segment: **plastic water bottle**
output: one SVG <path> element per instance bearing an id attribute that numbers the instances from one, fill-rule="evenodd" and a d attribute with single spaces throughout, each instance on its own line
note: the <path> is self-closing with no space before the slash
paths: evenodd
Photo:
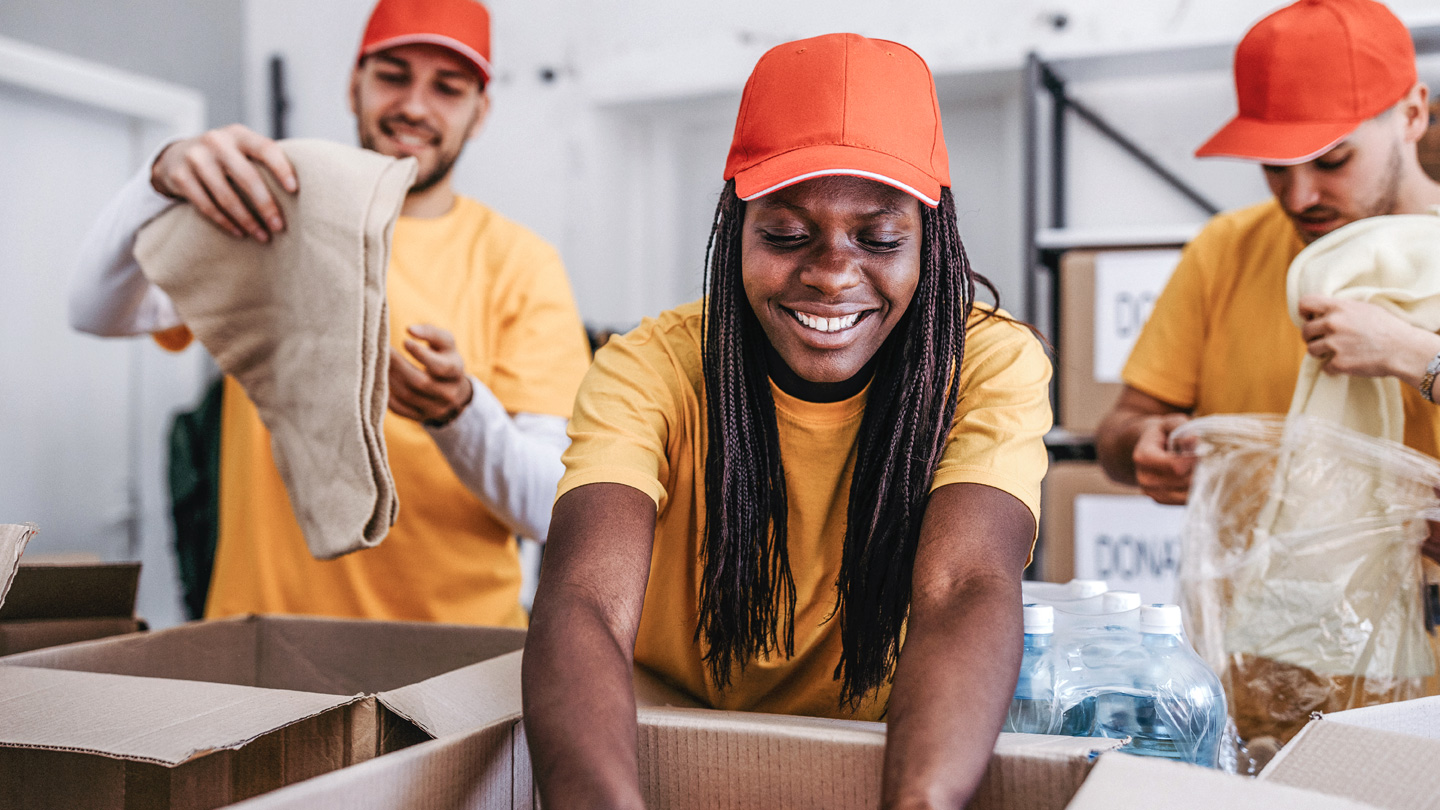
<path id="1" fill-rule="evenodd" d="M 1046 605 L 1026 604 L 1024 608 L 1024 650 L 1016 688 L 1003 730 L 1009 732 L 1079 736 L 1088 733 L 1091 721 L 1082 708 L 1064 706 L 1060 688 L 1064 686 L 1063 667 L 1052 646 L 1054 627 L 1054 609 Z"/>
<path id="2" fill-rule="evenodd" d="M 1220 681 L 1183 638 L 1180 611 L 1176 605 L 1153 605 L 1140 608 L 1139 622 L 1140 642 L 1130 660 L 1122 665 L 1120 682 L 1096 695 L 1095 736 L 1131 739 L 1121 750 L 1132 753 L 1173 759 L 1215 768 L 1227 711 Z"/>
<path id="3" fill-rule="evenodd" d="M 1107 590 L 1107 584 L 1102 580 L 1073 579 L 1065 583 L 1030 581 L 1021 582 L 1024 603 L 1053 605 L 1059 602 L 1067 602 L 1099 596 Z"/>

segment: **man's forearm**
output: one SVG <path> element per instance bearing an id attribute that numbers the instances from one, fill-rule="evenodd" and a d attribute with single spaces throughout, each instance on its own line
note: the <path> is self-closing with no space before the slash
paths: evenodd
<path id="1" fill-rule="evenodd" d="M 1134 450 L 1145 421 L 1148 415 L 1117 409 L 1107 415 L 1097 430 L 1096 437 L 1097 458 L 1103 470 L 1109 478 L 1119 483 L 1133 485 L 1137 484 Z"/>
<path id="2" fill-rule="evenodd" d="M 997 577 L 977 580 L 941 598 L 918 598 L 912 606 L 908 636 L 897 668 L 889 710 L 884 781 L 884 808 L 959 808 L 969 801 L 983 777 L 1012 696 L 1021 656 L 1023 631 L 1018 584 Z"/>
<path id="3" fill-rule="evenodd" d="M 489 389 L 472 376 L 473 399 L 455 420 L 441 428 L 426 428 L 459 479 L 511 532 L 543 542 L 547 537 L 555 492 L 565 469 L 560 457 L 568 444 L 563 417 L 522 413 L 512 417 Z"/>

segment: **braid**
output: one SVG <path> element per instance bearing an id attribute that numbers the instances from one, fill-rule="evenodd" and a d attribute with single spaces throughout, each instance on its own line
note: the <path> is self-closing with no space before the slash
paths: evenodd
<path id="1" fill-rule="evenodd" d="M 905 317 L 885 344 L 859 431 L 857 459 L 852 480 L 837 603 L 843 645 L 836 677 L 842 680 L 842 699 L 852 706 L 890 679 L 899 653 L 901 631 L 908 615 L 914 561 L 931 481 L 947 440 L 958 397 L 958 373 L 963 359 L 966 330 L 975 295 L 975 280 L 957 230 L 953 196 L 944 188 L 938 208 L 921 207 L 923 235 L 920 281 Z"/>
<path id="2" fill-rule="evenodd" d="M 959 376 L 977 283 L 996 293 L 990 282 L 972 271 L 958 233 L 953 197 L 946 187 L 935 210 L 922 206 L 921 276 L 906 314 L 880 349 L 859 433 L 836 601 L 842 640 L 841 660 L 835 671 L 844 704 L 855 706 L 892 677 L 910 604 L 913 566 L 930 485 L 950 431 L 959 395 Z M 723 190 L 707 247 L 706 300 L 702 322 L 703 363 L 709 444 L 706 452 L 703 569 L 696 640 L 705 644 L 704 661 L 716 687 L 728 687 L 733 669 L 764 653 L 793 654 L 796 589 L 788 560 L 786 487 L 764 348 L 767 340 L 744 294 L 740 250 L 745 204 L 735 196 L 733 181 Z"/>
<path id="3" fill-rule="evenodd" d="M 778 650 L 793 655 L 793 616 L 796 591 L 787 556 L 787 499 L 774 409 L 763 348 L 766 340 L 745 295 L 740 270 L 740 246 L 745 204 L 734 194 L 732 180 L 722 194 L 707 247 L 707 299 L 702 320 L 703 361 L 709 442 L 705 473 L 705 541 L 702 546 L 703 579 L 701 584 L 697 641 L 706 641 L 704 659 L 714 683 L 721 688 L 728 686 L 733 666 Z M 776 635 L 783 614 L 783 638 Z"/>

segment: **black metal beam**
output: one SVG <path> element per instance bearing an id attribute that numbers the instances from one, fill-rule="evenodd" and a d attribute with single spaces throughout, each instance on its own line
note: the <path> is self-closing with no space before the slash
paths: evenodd
<path id="1" fill-rule="evenodd" d="M 280 54 L 273 54 L 269 61 L 270 129 L 272 138 L 278 140 L 287 137 L 287 122 L 290 103 L 285 90 L 284 59 Z"/>
<path id="2" fill-rule="evenodd" d="M 1159 178 L 1208 214 L 1213 215 L 1218 213 L 1220 208 L 1187 182 L 1169 169 L 1137 143 L 1122 133 L 1098 114 L 1068 94 L 1062 81 L 1042 63 L 1040 67 L 1044 84 L 1055 98 L 1057 107 L 1070 110 L 1109 140 L 1142 164 Z M 1060 141 L 1055 144 L 1056 151 L 1064 151 L 1064 142 Z M 1061 223 L 1053 227 L 1064 227 Z"/>

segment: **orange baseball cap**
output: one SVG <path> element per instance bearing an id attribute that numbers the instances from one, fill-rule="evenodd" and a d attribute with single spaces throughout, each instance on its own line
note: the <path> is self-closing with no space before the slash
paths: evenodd
<path id="1" fill-rule="evenodd" d="M 379 0 L 371 14 L 364 33 L 359 54 L 361 58 L 382 50 L 403 45 L 421 43 L 438 45 L 453 51 L 473 64 L 484 81 L 488 81 L 492 73 L 490 58 L 490 18 L 487 8 L 476 0 Z"/>
<path id="2" fill-rule="evenodd" d="M 1418 81 L 1413 42 L 1407 28 L 1385 6 L 1372 0 L 1300 0 L 1267 16 L 1250 29 L 1240 43 L 1235 54 L 1234 71 L 1239 113 L 1196 151 L 1197 157 L 1229 157 L 1280 165 L 1302 164 L 1328 151 L 1366 121 L 1397 103 Z"/>
<path id="3" fill-rule="evenodd" d="M 928 67 L 919 54 L 897 43 L 849 34 L 831 34 L 779 45 L 761 56 L 746 84 L 723 179 L 735 179 L 737 197 L 748 201 L 815 176 L 848 175 L 876 180 L 906 192 L 932 207 L 938 205 L 941 189 L 950 185 L 948 159 L 934 83 Z"/>

